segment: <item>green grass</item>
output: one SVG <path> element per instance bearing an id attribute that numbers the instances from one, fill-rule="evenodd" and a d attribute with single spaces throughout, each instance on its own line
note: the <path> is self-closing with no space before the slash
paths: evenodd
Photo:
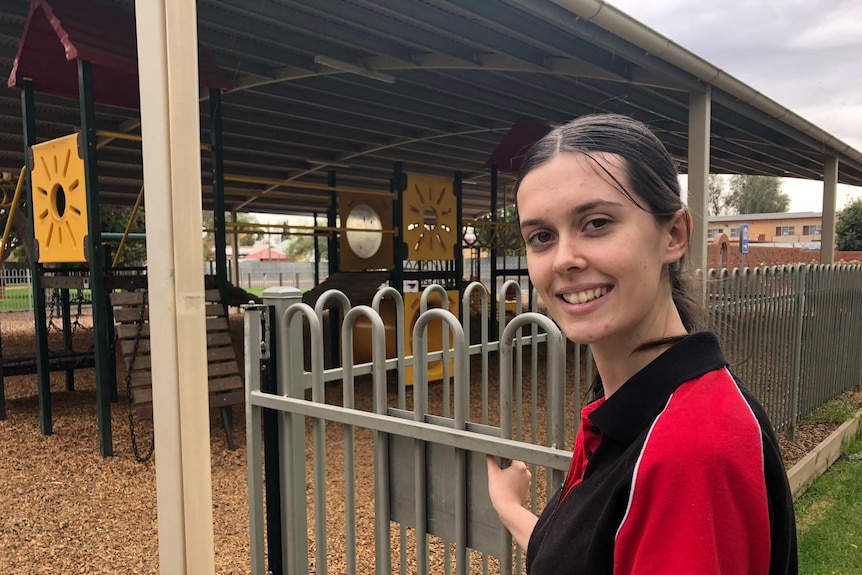
<path id="1" fill-rule="evenodd" d="M 856 439 L 845 446 L 844 455 L 798 499 L 795 505 L 797 517 L 797 530 L 799 542 L 800 573 L 807 575 L 845 575 L 862 574 L 862 459 L 851 459 L 846 455 L 862 453 L 862 438 L 858 434 Z"/>
<path id="2" fill-rule="evenodd" d="M 0 301 L 0 311 L 20 310 L 24 310 L 28 309 L 29 295 L 32 289 L 28 286 L 20 287 L 10 287 L 6 286 L 3 297 Z"/>
<path id="3" fill-rule="evenodd" d="M 846 393 L 820 407 L 804 420 L 818 423 L 837 424 L 843 423 L 851 418 L 862 406 L 859 400 L 859 395 Z"/>

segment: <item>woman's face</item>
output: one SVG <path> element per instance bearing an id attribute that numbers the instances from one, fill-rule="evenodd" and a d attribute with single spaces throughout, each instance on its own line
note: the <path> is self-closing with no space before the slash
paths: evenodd
<path id="1" fill-rule="evenodd" d="M 517 201 L 521 232 L 525 242 L 530 278 L 551 315 L 569 339 L 583 344 L 610 343 L 621 344 L 628 352 L 646 341 L 667 336 L 672 323 L 669 314 L 675 313 L 666 268 L 667 264 L 677 261 L 684 255 L 688 237 L 681 238 L 677 218 L 667 224 L 659 224 L 652 215 L 640 208 L 617 189 L 593 161 L 580 154 L 561 153 L 527 174 L 519 186 Z M 595 157 L 626 189 L 631 190 L 619 158 L 598 153 Z"/>

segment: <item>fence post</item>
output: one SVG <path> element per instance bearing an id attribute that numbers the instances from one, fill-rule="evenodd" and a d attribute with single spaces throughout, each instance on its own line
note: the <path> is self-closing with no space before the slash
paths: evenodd
<path id="1" fill-rule="evenodd" d="M 297 510 L 301 504 L 303 512 L 306 504 L 306 492 L 305 425 L 303 419 L 279 412 L 278 435 L 285 443 L 282 452 L 291 454 L 292 463 L 280 458 L 279 472 L 283 482 L 292 487 L 292 493 L 281 500 L 281 511 L 283 522 L 281 547 L 285 552 L 286 573 L 301 575 L 309 573 L 305 555 L 291 554 L 290 549 L 305 549 L 307 545 L 307 518 L 304 512 L 288 513 Z M 296 315 L 287 330 L 281 325 L 285 313 L 290 306 L 302 302 L 302 293 L 293 287 L 272 287 L 263 291 L 264 304 L 275 307 L 275 321 L 274 340 L 271 346 L 271 353 L 283 358 L 284 352 L 289 345 L 292 360 L 288 366 L 283 360 L 278 362 L 276 368 L 277 394 L 303 398 L 305 389 L 302 316 Z M 295 537 L 295 542 L 301 541 L 302 545 L 288 544 L 289 537 Z M 288 478 L 288 471 L 292 472 L 292 476 Z"/>
<path id="2" fill-rule="evenodd" d="M 797 271 L 796 284 L 796 309 L 794 331 L 794 341 L 791 378 L 791 395 L 790 400 L 791 404 L 790 421 L 786 436 L 790 442 L 794 440 L 798 417 L 798 403 L 800 380 L 802 345 L 806 282 L 808 265 L 801 265 L 796 267 Z"/>

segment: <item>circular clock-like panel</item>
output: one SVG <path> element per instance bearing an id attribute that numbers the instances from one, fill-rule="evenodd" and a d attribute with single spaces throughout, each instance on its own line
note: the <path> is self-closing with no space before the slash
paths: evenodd
<path id="1" fill-rule="evenodd" d="M 382 233 L 379 231 L 383 229 L 381 218 L 375 209 L 367 204 L 357 204 L 350 212 L 346 221 L 346 228 L 366 230 L 371 231 L 346 231 L 346 239 L 351 249 L 359 258 L 368 259 L 374 256 L 380 248 L 382 243 Z"/>

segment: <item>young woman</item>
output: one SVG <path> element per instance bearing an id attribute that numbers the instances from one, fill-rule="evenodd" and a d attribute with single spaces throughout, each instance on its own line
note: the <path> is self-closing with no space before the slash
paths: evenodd
<path id="1" fill-rule="evenodd" d="M 686 290 L 680 274 L 691 231 L 690 217 L 681 200 L 676 168 L 664 145 L 642 124 L 622 115 L 592 115 L 561 125 L 535 144 L 524 160 L 516 187 L 516 202 L 531 280 L 554 320 L 571 341 L 590 345 L 599 375 L 595 400 L 583 407 L 571 466 L 565 482 L 551 498 L 539 519 L 523 506 L 531 476 L 521 461 L 501 470 L 495 458 L 488 457 L 489 492 L 496 511 L 519 545 L 525 549 L 528 575 L 675 574 L 779 575 L 797 573 L 795 519 L 784 464 L 764 408 L 731 373 L 714 334 L 698 330 L 698 306 Z"/>

